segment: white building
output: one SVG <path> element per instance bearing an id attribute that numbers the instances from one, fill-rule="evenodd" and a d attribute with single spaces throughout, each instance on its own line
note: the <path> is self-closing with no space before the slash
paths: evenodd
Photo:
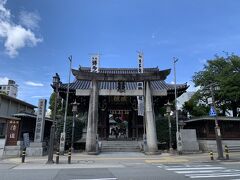
<path id="1" fill-rule="evenodd" d="M 191 99 L 191 98 L 194 94 L 196 92 L 187 92 L 183 93 L 180 97 L 177 98 L 177 105 L 178 109 L 182 109 L 184 103 Z"/>
<path id="2" fill-rule="evenodd" d="M 14 82 L 16 81 L 10 80 L 8 80 L 8 84 L 6 85 L 0 85 L 0 93 L 5 93 L 10 96 L 15 98 L 17 97 L 18 89 L 18 85 Z"/>

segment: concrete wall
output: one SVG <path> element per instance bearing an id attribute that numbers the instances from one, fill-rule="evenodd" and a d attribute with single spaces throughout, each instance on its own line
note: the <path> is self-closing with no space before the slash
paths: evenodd
<path id="1" fill-rule="evenodd" d="M 5 145 L 5 139 L 0 139 L 0 160 L 2 158 L 4 145 Z"/>
<path id="2" fill-rule="evenodd" d="M 4 97 L 3 95 L 1 98 L 0 96 L 0 116 L 7 116 L 5 117 L 12 116 L 14 114 L 18 113 L 22 111 L 29 112 L 27 113 L 31 113 L 35 110 L 33 108 L 22 103 L 16 100 Z"/>
<path id="3" fill-rule="evenodd" d="M 207 152 L 211 150 L 215 152 L 217 152 L 216 140 L 198 140 L 199 144 L 200 151 L 201 150 Z M 240 140 L 222 140 L 223 150 L 225 145 L 231 146 L 232 145 L 236 145 L 240 146 Z"/>

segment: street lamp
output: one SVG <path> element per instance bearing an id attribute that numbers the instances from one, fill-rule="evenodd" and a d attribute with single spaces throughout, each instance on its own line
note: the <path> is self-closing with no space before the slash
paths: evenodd
<path id="1" fill-rule="evenodd" d="M 212 107 L 215 113 L 214 119 L 215 121 L 215 132 L 216 140 L 218 155 L 218 159 L 224 159 L 223 154 L 222 142 L 221 137 L 220 127 L 219 127 L 217 119 L 218 115 L 216 110 L 216 106 L 214 94 L 214 84 L 216 89 L 217 88 L 219 87 L 215 84 L 213 83 L 208 86 L 210 86 L 210 90 L 212 99 Z"/>
<path id="2" fill-rule="evenodd" d="M 71 150 L 73 151 L 74 137 L 75 122 L 76 113 L 78 112 L 78 107 L 79 103 L 76 102 L 76 99 L 74 103 L 72 103 L 73 120 L 72 123 L 72 130 L 71 145 Z"/>
<path id="3" fill-rule="evenodd" d="M 169 151 L 171 152 L 173 150 L 172 145 L 172 140 L 171 125 L 170 115 L 171 111 L 171 105 L 173 104 L 169 103 L 169 100 L 167 104 L 165 104 L 166 108 L 166 111 L 168 116 L 168 120 L 169 134 Z"/>
<path id="4" fill-rule="evenodd" d="M 55 91 L 54 107 L 53 118 L 53 122 L 51 128 L 50 135 L 49 150 L 48 155 L 48 159 L 47 163 L 50 164 L 54 163 L 53 159 L 54 143 L 55 136 L 56 124 L 56 114 L 57 104 L 58 94 L 58 90 L 60 83 L 60 78 L 58 74 L 57 72 L 55 76 L 53 76 L 53 87 L 55 87 L 54 93 Z"/>
<path id="5" fill-rule="evenodd" d="M 173 59 L 174 69 L 174 81 L 175 97 L 175 105 L 176 121 L 176 133 L 177 151 L 181 154 L 182 149 L 182 145 L 181 134 L 179 133 L 178 120 L 178 114 L 177 99 L 177 95 L 176 80 L 176 64 L 178 60 L 178 59 L 174 57 Z"/>

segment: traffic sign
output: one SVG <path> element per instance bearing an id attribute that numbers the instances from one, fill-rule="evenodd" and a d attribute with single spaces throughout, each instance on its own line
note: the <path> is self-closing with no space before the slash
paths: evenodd
<path id="1" fill-rule="evenodd" d="M 211 106 L 209 114 L 209 116 L 213 117 L 216 116 L 216 112 L 213 106 Z"/>

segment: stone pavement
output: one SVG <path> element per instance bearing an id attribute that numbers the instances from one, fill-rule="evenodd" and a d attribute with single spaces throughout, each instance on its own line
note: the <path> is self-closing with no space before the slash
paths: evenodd
<path id="1" fill-rule="evenodd" d="M 230 160 L 226 160 L 220 161 L 216 159 L 217 153 L 214 154 L 214 161 L 211 161 L 208 153 L 181 155 L 165 153 L 158 155 L 146 155 L 142 153 L 134 152 L 107 152 L 97 155 L 88 155 L 85 153 L 73 153 L 71 165 L 67 163 L 67 158 L 68 160 L 67 154 L 60 156 L 59 164 L 46 164 L 48 156 L 38 157 L 26 157 L 25 163 L 21 163 L 21 157 L 16 158 L 12 158 L 4 159 L 0 160 L 0 164 L 3 166 L 4 164 L 9 165 L 7 164 L 12 164 L 14 169 L 41 169 L 76 168 L 120 168 L 126 165 L 147 164 L 173 164 L 196 163 L 209 163 L 207 162 L 216 163 L 224 163 L 233 162 L 240 163 L 240 153 L 230 153 Z"/>

